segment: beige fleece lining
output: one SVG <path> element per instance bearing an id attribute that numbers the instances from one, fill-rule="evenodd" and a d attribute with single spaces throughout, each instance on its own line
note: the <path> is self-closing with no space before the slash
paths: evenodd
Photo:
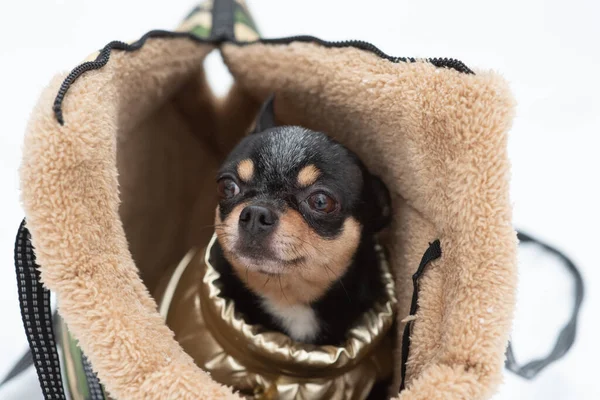
<path id="1" fill-rule="evenodd" d="M 54 118 L 52 104 L 63 76 L 57 77 L 43 94 L 33 114 L 26 134 L 21 175 L 24 207 L 45 284 L 56 292 L 62 315 L 112 396 L 122 399 L 160 399 L 235 398 L 228 389 L 210 382 L 210 377 L 200 370 L 173 339 L 173 334 L 162 321 L 131 257 L 130 249 L 150 282 L 154 282 L 160 271 L 158 266 L 173 263 L 188 247 L 183 222 L 194 206 L 211 158 L 210 148 L 202 148 L 168 99 L 197 72 L 209 47 L 186 40 L 155 39 L 149 41 L 141 50 L 131 53 L 113 51 L 109 63 L 100 70 L 88 72 L 73 84 L 63 104 L 65 126 L 60 126 Z"/>
<path id="2" fill-rule="evenodd" d="M 208 89 L 200 64 L 210 47 L 185 39 L 150 39 L 141 50 L 129 53 L 114 51 L 106 67 L 82 75 L 69 90 L 63 103 L 64 127 L 57 124 L 51 106 L 63 76 L 58 76 L 46 89 L 32 115 L 26 135 L 21 176 L 24 208 L 45 284 L 57 293 L 61 314 L 112 396 L 119 399 L 197 399 L 236 398 L 230 390 L 211 381 L 178 346 L 148 294 L 166 268 L 176 264 L 192 246 L 208 243 L 216 201 L 214 177 L 220 162 L 251 124 L 261 101 L 276 91 L 279 119 L 329 133 L 358 153 L 369 168 L 387 183 L 393 198 L 394 220 L 387 239 L 397 286 L 400 319 L 407 315 L 412 291 L 411 277 L 430 241 L 440 238 L 443 256 L 429 266 L 422 279 L 417 318 L 412 331 L 407 386 L 400 399 L 487 399 L 499 383 L 515 297 L 516 237 L 512 227 L 508 189 L 509 167 L 506 151 L 506 134 L 512 118 L 513 101 L 504 81 L 493 73 L 464 74 L 423 63 L 392 63 L 355 48 L 327 49 L 313 44 L 224 46 L 222 51 L 236 81 L 226 100 L 216 100 Z M 399 385 L 399 350 L 394 384 Z M 404 327 L 399 323 L 398 340 Z"/>
<path id="3" fill-rule="evenodd" d="M 508 196 L 509 165 L 506 153 L 506 133 L 512 119 L 513 101 L 503 80 L 495 74 L 483 72 L 473 76 L 438 68 L 426 63 L 398 64 L 386 62 L 369 53 L 355 49 L 328 49 L 312 44 L 294 43 L 287 46 L 252 45 L 241 47 L 226 44 L 223 50 L 225 59 L 237 81 L 244 84 L 248 91 L 263 96 L 277 87 L 278 102 L 276 108 L 285 112 L 284 121 L 328 132 L 357 152 L 373 173 L 380 176 L 392 191 L 395 220 L 389 245 L 397 278 L 399 298 L 399 315 L 407 316 L 412 289 L 411 277 L 430 241 L 441 239 L 442 258 L 431 265 L 421 284 L 418 318 L 413 330 L 407 380 L 410 389 L 412 379 L 434 365 L 461 366 L 476 375 L 481 389 L 474 398 L 484 398 L 493 391 L 500 379 L 504 352 L 514 304 L 516 238 L 511 223 L 511 211 Z M 432 398 L 408 390 L 401 398 Z M 404 329 L 400 323 L 399 340 Z M 401 379 L 397 372 L 396 383 Z"/>

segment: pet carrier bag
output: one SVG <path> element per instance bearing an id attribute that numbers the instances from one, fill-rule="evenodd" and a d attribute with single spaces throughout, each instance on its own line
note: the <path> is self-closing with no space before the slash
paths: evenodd
<path id="1" fill-rule="evenodd" d="M 505 81 L 496 73 L 472 70 L 454 59 L 392 57 L 363 41 L 328 42 L 311 36 L 261 39 L 246 5 L 242 1 L 213 0 L 196 7 L 176 31 L 152 31 L 130 44 L 114 40 L 67 74 L 56 76 L 44 91 L 31 116 L 25 137 L 21 175 L 22 198 L 26 217 L 19 231 L 14 254 L 24 324 L 45 399 L 64 399 L 66 390 L 73 399 L 234 399 L 246 395 L 214 380 L 178 342 L 185 320 L 175 327 L 167 324 L 153 295 L 192 249 L 209 244 L 216 204 L 215 171 L 231 149 L 251 128 L 262 102 L 273 92 L 280 121 L 328 133 L 357 153 L 370 170 L 385 182 L 392 195 L 393 221 L 383 242 L 395 286 L 392 377 L 389 396 L 401 399 L 489 399 L 500 383 L 515 302 L 517 236 L 511 220 L 507 135 L 514 113 L 514 101 Z M 220 52 L 235 81 L 225 98 L 213 96 L 203 71 L 203 60 L 210 51 Z M 572 343 L 576 318 L 552 355 L 557 359 Z M 541 364 L 518 367 L 509 352 L 510 368 L 533 376 Z M 276 398 L 276 393 L 266 384 L 249 395 L 256 398 Z M 60 319 L 52 317 L 49 290 L 55 292 Z M 338 388 L 322 398 L 349 398 Z M 349 367 L 355 360 L 335 359 Z M 351 358 L 346 348 L 336 356 Z M 295 395 L 311 399 L 310 392 Z"/>

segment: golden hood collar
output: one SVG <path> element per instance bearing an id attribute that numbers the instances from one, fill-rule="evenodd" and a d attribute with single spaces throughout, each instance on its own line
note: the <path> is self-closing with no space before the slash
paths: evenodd
<path id="1" fill-rule="evenodd" d="M 282 333 L 263 330 L 261 326 L 247 324 L 235 311 L 233 301 L 222 297 L 217 282 L 220 276 L 210 263 L 209 255 L 216 238 L 214 235 L 205 252 L 191 250 L 165 280 L 166 284 L 157 297 L 160 311 L 181 345 L 200 367 L 209 372 L 215 380 L 239 390 L 242 394 L 259 399 L 292 399 L 296 398 L 361 399 L 366 397 L 374 383 L 390 376 L 392 368 L 391 339 L 388 333 L 393 321 L 396 300 L 393 281 L 382 249 L 378 246 L 377 250 L 382 268 L 387 297 L 361 316 L 358 325 L 351 329 L 343 346 L 318 346 L 297 342 Z"/>

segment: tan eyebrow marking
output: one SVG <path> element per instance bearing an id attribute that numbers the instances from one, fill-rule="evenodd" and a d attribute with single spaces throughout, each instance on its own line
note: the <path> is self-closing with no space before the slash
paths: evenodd
<path id="1" fill-rule="evenodd" d="M 297 182 L 300 187 L 306 187 L 311 185 L 315 183 L 321 173 L 319 169 L 312 164 L 310 164 L 301 169 L 299 173 L 298 172 Z"/>
<path id="2" fill-rule="evenodd" d="M 250 159 L 245 159 L 241 161 L 240 161 L 237 166 L 237 172 L 239 177 L 243 182 L 247 182 L 253 177 L 254 171 L 254 164 L 252 160 Z"/>

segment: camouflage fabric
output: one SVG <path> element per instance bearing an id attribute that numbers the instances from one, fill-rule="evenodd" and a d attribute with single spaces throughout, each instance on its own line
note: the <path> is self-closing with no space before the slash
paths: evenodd
<path id="1" fill-rule="evenodd" d="M 176 31 L 189 32 L 200 38 L 207 39 L 210 37 L 212 26 L 212 13 L 214 0 L 206 0 L 194 8 L 187 16 Z M 256 24 L 252 17 L 244 0 L 234 0 L 234 33 L 236 41 L 245 42 L 257 41 L 260 37 Z"/>
<path id="2" fill-rule="evenodd" d="M 234 6 L 234 32 L 236 40 L 243 42 L 255 41 L 260 39 L 260 34 L 248 8 L 244 0 L 236 0 Z"/>
<path id="3" fill-rule="evenodd" d="M 194 8 L 187 16 L 177 29 L 177 31 L 185 32 L 189 32 L 200 38 L 209 39 L 212 28 L 212 18 L 213 0 L 206 0 Z"/>
<path id="4" fill-rule="evenodd" d="M 86 400 L 92 398 L 92 390 L 88 385 L 88 381 L 86 377 L 86 372 L 84 366 L 84 356 L 76 341 L 72 336 L 61 318 L 60 327 L 61 334 L 59 339 L 62 351 L 62 365 L 67 391 L 71 400 Z M 101 397 L 107 400 L 104 389 Z M 98 398 L 98 392 L 95 397 Z"/>
<path id="5" fill-rule="evenodd" d="M 62 324 L 60 341 L 62 352 L 62 363 L 65 373 L 66 386 L 71 400 L 83 400 L 91 398 L 91 389 L 88 385 L 84 363 L 84 356 L 76 341 L 69 332 L 66 325 Z M 202 39 L 209 39 L 212 31 L 212 15 L 214 0 L 205 0 L 193 9 L 175 31 L 182 32 L 188 32 Z M 234 30 L 235 40 L 241 42 L 252 42 L 261 38 L 255 23 L 244 0 L 234 0 Z M 94 61 L 99 52 L 95 52 L 84 61 Z M 107 399 L 106 395 L 102 396 Z"/>

